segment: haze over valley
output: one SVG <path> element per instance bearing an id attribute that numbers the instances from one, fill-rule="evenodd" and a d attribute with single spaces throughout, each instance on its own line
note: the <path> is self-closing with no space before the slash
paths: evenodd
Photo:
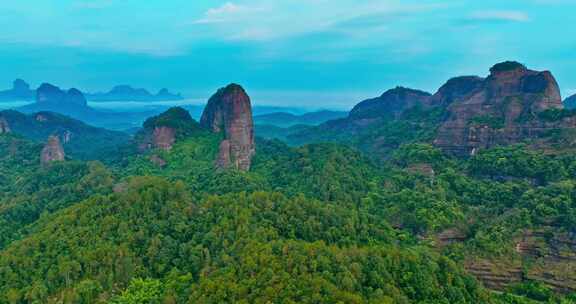
<path id="1" fill-rule="evenodd" d="M 0 92 L 0 304 L 68 303 L 159 304 L 186 303 L 347 303 L 576 304 L 576 64 L 572 17 L 576 3 L 560 0 L 474 0 L 246 1 L 25 0 L 0 2 L 0 82 L 6 85 Z"/>

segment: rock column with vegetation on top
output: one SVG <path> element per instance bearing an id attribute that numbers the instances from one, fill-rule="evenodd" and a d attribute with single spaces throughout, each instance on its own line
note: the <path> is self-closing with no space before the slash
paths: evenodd
<path id="1" fill-rule="evenodd" d="M 547 71 L 540 72 L 531 70 L 519 63 L 510 61 L 497 64 L 490 69 L 490 74 L 487 78 L 471 77 L 461 77 L 450 80 L 432 97 L 432 102 L 438 105 L 447 106 L 446 118 L 439 128 L 434 144 L 448 153 L 462 156 L 473 155 L 480 149 L 485 149 L 495 146 L 513 144 L 528 139 L 536 138 L 550 128 L 556 128 L 560 126 L 560 122 L 552 124 L 541 119 L 543 113 L 549 111 L 561 111 L 563 106 L 558 85 L 552 74 Z"/>
<path id="2" fill-rule="evenodd" d="M 146 120 L 143 126 L 143 130 L 137 135 L 138 148 L 142 152 L 152 149 L 159 149 L 167 151 L 171 150 L 178 138 L 184 138 L 192 134 L 199 129 L 198 123 L 191 117 L 188 111 L 180 107 L 173 107 L 162 113 Z"/>
<path id="3" fill-rule="evenodd" d="M 216 166 L 222 169 L 232 168 L 243 171 L 250 170 L 252 158 L 255 153 L 254 134 L 254 127 L 251 104 L 250 98 L 242 87 L 236 84 L 231 84 L 226 87 L 221 89 L 211 97 L 202 115 L 200 122 L 201 126 L 214 132 L 223 134 L 223 140 L 220 145 Z"/>

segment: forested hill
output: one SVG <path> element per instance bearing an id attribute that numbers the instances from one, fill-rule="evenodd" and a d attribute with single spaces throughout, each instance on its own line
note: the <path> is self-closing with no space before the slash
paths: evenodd
<path id="1" fill-rule="evenodd" d="M 333 142 L 344 143 L 355 147 L 378 159 L 387 159 L 401 144 L 424 142 L 431 144 L 447 153 L 461 157 L 470 156 L 483 149 L 526 142 L 548 145 L 563 142 L 564 144 L 572 142 L 572 130 L 576 129 L 576 112 L 564 108 L 560 94 L 560 89 L 552 73 L 548 71 L 535 71 L 517 62 L 508 61 L 494 65 L 487 77 L 468 76 L 456 77 L 449 80 L 433 94 L 403 87 L 399 87 L 386 91 L 382 96 L 359 103 L 346 118 L 329 121 L 316 127 L 297 131 L 285 136 L 289 142 L 295 145 L 320 142 Z"/>
<path id="2" fill-rule="evenodd" d="M 330 137 L 332 143 L 314 143 L 293 147 L 277 140 L 255 139 L 248 94 L 239 85 L 231 85 L 215 93 L 199 124 L 184 110 L 177 107 L 148 120 L 129 148 L 111 158 L 103 156 L 98 163 L 67 159 L 41 164 L 42 144 L 28 140 L 11 131 L 0 134 L 0 297 L 0 303 L 576 303 L 576 277 L 576 158 L 564 133 L 552 132 L 524 141 L 492 146 L 485 145 L 464 157 L 435 143 L 436 131 L 454 108 L 435 106 L 460 102 L 447 97 L 425 107 L 392 107 L 397 113 L 388 117 L 364 120 L 377 130 L 387 130 L 386 138 L 398 140 L 387 146 L 385 159 L 366 152 L 357 121 L 350 126 L 348 136 Z M 528 112 L 534 124 L 570 120 L 563 112 L 540 111 Z M 428 102 L 430 95 L 419 91 L 404 93 L 401 87 L 381 99 L 399 102 L 413 95 Z"/>
<path id="3" fill-rule="evenodd" d="M 117 151 L 119 147 L 127 143 L 131 139 L 128 135 L 122 132 L 112 131 L 106 129 L 93 127 L 75 119 L 53 112 L 40 112 L 32 114 L 25 114 L 11 110 L 0 111 L 0 124 L 4 122 L 6 129 L 6 133 L 10 132 L 21 136 L 33 141 L 44 142 L 51 135 L 55 135 L 59 137 L 68 155 L 73 158 L 88 160 L 93 160 L 111 157 Z"/>

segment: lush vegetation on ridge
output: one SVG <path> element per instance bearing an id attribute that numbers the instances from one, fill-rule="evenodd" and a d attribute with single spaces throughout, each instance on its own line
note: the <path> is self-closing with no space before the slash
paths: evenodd
<path id="1" fill-rule="evenodd" d="M 569 153 L 542 153 L 524 145 L 487 149 L 466 160 L 449 157 L 428 143 L 443 112 L 416 108 L 405 112 L 401 121 L 388 120 L 346 142 L 366 152 L 375 144 L 387 147 L 387 157 L 372 157 L 353 148 L 333 142 L 292 147 L 281 141 L 260 139 L 250 172 L 213 169 L 221 135 L 172 122 L 189 118 L 179 110 L 147 121 L 147 128 L 164 125 L 185 130 L 170 151 L 158 150 L 116 157 L 106 165 L 100 162 L 65 161 L 42 168 L 39 163 L 40 145 L 14 135 L 0 136 L 0 303 L 447 303 L 576 303 L 575 255 L 570 241 L 576 232 L 576 157 Z M 520 274 L 518 282 L 492 292 L 490 278 L 474 272 L 479 264 Z"/>

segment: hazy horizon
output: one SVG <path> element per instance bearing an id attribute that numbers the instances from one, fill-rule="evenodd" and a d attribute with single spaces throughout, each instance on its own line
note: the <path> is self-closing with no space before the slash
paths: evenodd
<path id="1" fill-rule="evenodd" d="M 0 61 L 4 72 L 0 74 L 0 88 L 8 87 L 13 78 L 23 78 L 35 87 L 44 81 L 66 88 L 75 87 L 89 92 L 104 91 L 120 83 L 155 91 L 164 87 L 193 99 L 206 99 L 218 88 L 232 82 L 243 84 L 257 105 L 302 106 L 313 108 L 348 109 L 361 100 L 377 96 L 397 85 L 433 92 L 449 78 L 464 75 L 486 76 L 491 65 L 506 60 L 517 60 L 536 70 L 550 70 L 557 77 L 564 97 L 576 92 L 576 62 L 573 55 L 576 50 L 576 40 L 571 32 L 576 1 L 550 0 L 475 1 L 471 0 L 385 1 L 368 0 L 360 4 L 352 0 L 200 1 L 189 1 L 81 0 L 25 0 L 0 2 L 0 46 Z"/>

